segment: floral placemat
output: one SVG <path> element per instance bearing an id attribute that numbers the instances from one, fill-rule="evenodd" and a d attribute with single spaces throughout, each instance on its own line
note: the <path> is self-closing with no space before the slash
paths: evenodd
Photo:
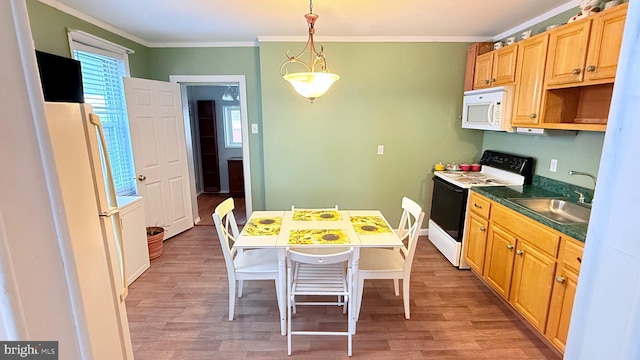
<path id="1" fill-rule="evenodd" d="M 349 244 L 349 237 L 341 230 L 337 229 L 304 229 L 302 230 L 291 230 L 288 244 L 295 245 L 329 244 Z"/>
<path id="2" fill-rule="evenodd" d="M 271 236 L 279 234 L 282 222 L 282 217 L 269 217 L 267 218 L 257 218 L 253 219 L 245 225 L 243 231 L 246 235 L 251 236 Z"/>
<path id="3" fill-rule="evenodd" d="M 350 219 L 356 233 L 361 234 L 373 234 L 388 233 L 393 232 L 388 226 L 383 218 L 379 216 L 351 216 Z"/>
<path id="4" fill-rule="evenodd" d="M 293 217 L 293 221 L 337 221 L 342 220 L 342 216 L 335 210 L 294 210 Z"/>

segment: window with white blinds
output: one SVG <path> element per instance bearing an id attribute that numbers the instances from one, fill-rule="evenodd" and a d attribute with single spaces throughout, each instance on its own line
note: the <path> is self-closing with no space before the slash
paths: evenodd
<path id="1" fill-rule="evenodd" d="M 223 108 L 224 130 L 225 134 L 225 148 L 242 148 L 242 138 L 241 117 L 240 106 L 234 105 L 224 105 Z"/>
<path id="2" fill-rule="evenodd" d="M 107 145 L 107 151 L 111 164 L 114 182 L 117 195 L 133 195 L 137 193 L 134 164 L 133 160 L 123 84 L 122 78 L 128 75 L 126 58 L 123 59 L 123 54 L 113 54 L 113 56 L 103 49 L 95 49 L 90 46 L 75 43 L 72 47 L 73 57 L 81 63 L 81 68 L 85 102 L 92 105 L 94 113 L 98 115 L 102 123 Z"/>

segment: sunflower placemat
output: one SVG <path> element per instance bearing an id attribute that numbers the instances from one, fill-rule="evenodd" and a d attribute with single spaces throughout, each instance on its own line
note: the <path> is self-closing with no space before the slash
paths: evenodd
<path id="1" fill-rule="evenodd" d="M 361 234 L 373 234 L 388 233 L 392 232 L 383 218 L 379 216 L 351 216 L 350 219 L 356 233 Z"/>
<path id="2" fill-rule="evenodd" d="M 338 221 L 342 220 L 342 216 L 335 210 L 294 210 L 293 217 L 293 221 Z"/>
<path id="3" fill-rule="evenodd" d="M 349 244 L 349 238 L 342 230 L 336 229 L 305 229 L 301 230 L 291 230 L 288 244 L 293 245 L 303 245 L 326 244 Z"/>
<path id="4" fill-rule="evenodd" d="M 280 231 L 282 222 L 282 217 L 270 217 L 266 218 L 257 218 L 253 219 L 245 225 L 243 231 L 246 235 L 251 236 L 269 236 L 278 235 Z"/>

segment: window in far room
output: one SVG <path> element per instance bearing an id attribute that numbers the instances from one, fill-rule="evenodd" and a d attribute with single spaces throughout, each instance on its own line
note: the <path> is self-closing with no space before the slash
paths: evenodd
<path id="1" fill-rule="evenodd" d="M 241 117 L 240 107 L 237 105 L 224 105 L 223 108 L 224 134 L 225 134 L 225 147 L 230 148 L 242 148 L 242 142 Z"/>

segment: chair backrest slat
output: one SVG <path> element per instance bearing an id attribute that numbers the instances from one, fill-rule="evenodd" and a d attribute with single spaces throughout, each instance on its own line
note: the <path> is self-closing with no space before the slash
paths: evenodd
<path id="1" fill-rule="evenodd" d="M 212 215 L 218 235 L 226 265 L 228 273 L 231 274 L 234 272 L 234 267 L 233 260 L 236 252 L 234 248 L 232 247 L 239 234 L 239 231 L 234 217 L 233 210 L 235 207 L 233 198 L 228 198 L 218 205 L 215 209 Z"/>
<path id="2" fill-rule="evenodd" d="M 425 214 L 422 210 L 421 206 L 414 201 L 406 197 L 403 197 L 402 202 L 403 211 L 397 233 L 403 242 L 406 238 L 407 244 L 401 248 L 405 258 L 404 271 L 410 273 L 413 260 L 418 240 L 420 228 L 424 219 Z"/>

